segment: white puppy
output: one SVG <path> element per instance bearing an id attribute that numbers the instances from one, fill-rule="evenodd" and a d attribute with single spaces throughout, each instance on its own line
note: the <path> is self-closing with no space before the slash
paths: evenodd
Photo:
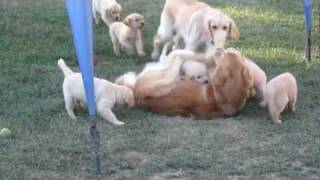
<path id="1" fill-rule="evenodd" d="M 106 80 L 97 78 L 95 76 L 94 82 L 96 105 L 98 115 L 115 125 L 123 125 L 124 122 L 119 121 L 113 113 L 111 109 L 112 109 L 115 103 L 122 103 L 124 100 L 128 105 L 130 107 L 134 106 L 134 98 L 132 90 L 125 86 L 121 86 L 112 83 Z M 81 75 L 82 74 L 73 72 L 69 67 L 67 67 L 63 59 L 58 59 L 58 65 L 62 71 L 65 77 L 63 84 L 63 93 L 65 102 L 65 106 L 69 116 L 73 119 L 77 119 L 74 112 L 75 105 L 76 106 L 86 107 L 86 98 Z"/>
<path id="2" fill-rule="evenodd" d="M 207 84 L 209 79 L 206 65 L 200 62 L 192 61 L 184 61 L 184 62 L 181 66 L 180 71 L 180 75 L 182 80 L 189 79 L 203 84 Z"/>
<path id="3" fill-rule="evenodd" d="M 290 73 L 287 72 L 277 76 L 268 82 L 266 90 L 264 96 L 264 100 L 265 101 L 261 102 L 261 106 L 266 106 L 268 105 L 269 112 L 271 116 L 273 121 L 276 123 L 283 123 L 280 119 L 280 115 L 284 110 L 287 106 L 293 111 L 295 111 L 295 106 L 297 99 L 297 91 L 298 91 L 295 77 Z"/>
<path id="4" fill-rule="evenodd" d="M 141 30 L 144 26 L 144 18 L 141 14 L 134 13 L 129 15 L 122 21 L 124 22 L 115 22 L 110 25 L 110 29 L 109 32 L 113 45 L 113 49 L 116 55 L 120 55 L 120 48 L 122 48 L 126 53 L 130 55 L 134 54 L 136 49 L 139 56 L 144 56 L 145 54 L 143 46 L 142 36 L 141 34 Z"/>
<path id="5" fill-rule="evenodd" d="M 184 80 L 188 79 L 196 81 L 200 83 L 204 83 L 204 84 L 208 83 L 208 72 L 207 68 L 205 64 L 201 62 L 198 62 L 198 60 L 194 60 L 194 57 L 197 55 L 193 52 L 188 50 L 174 50 L 167 55 L 168 52 L 172 44 L 170 43 L 166 43 L 162 51 L 162 53 L 158 61 L 164 65 L 165 65 L 169 64 L 171 60 L 172 61 L 178 56 L 185 61 L 181 64 L 180 71 L 180 75 L 182 80 Z"/>
<path id="6" fill-rule="evenodd" d="M 120 21 L 122 10 L 122 8 L 120 4 L 118 4 L 116 0 L 92 0 L 92 6 L 93 16 L 95 20 L 96 23 L 98 24 L 101 16 L 102 19 L 108 27 L 112 22 L 116 21 Z"/>

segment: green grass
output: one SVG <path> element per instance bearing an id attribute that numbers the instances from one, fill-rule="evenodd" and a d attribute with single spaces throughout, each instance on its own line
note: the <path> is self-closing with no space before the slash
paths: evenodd
<path id="1" fill-rule="evenodd" d="M 284 113 L 282 125 L 273 124 L 266 110 L 258 107 L 256 102 L 250 102 L 239 115 L 231 118 L 206 121 L 194 121 L 189 118 L 169 117 L 144 111 L 138 108 L 130 109 L 117 106 L 114 110 L 119 119 L 127 123 L 122 127 L 116 127 L 99 118 L 98 125 L 101 136 L 102 172 L 107 179 L 180 178 L 201 179 L 210 179 L 215 176 L 316 176 L 320 177 L 320 81 L 319 77 L 320 69 L 319 57 L 314 56 L 312 64 L 307 65 L 304 61 L 304 41 L 305 35 L 302 2 L 298 0 L 217 0 L 207 2 L 221 8 L 235 20 L 241 30 L 241 39 L 237 42 L 230 42 L 229 46 L 241 49 L 242 53 L 255 60 L 266 72 L 269 79 L 285 71 L 290 71 L 297 77 L 299 92 L 296 113 Z M 94 162 L 90 153 L 90 144 L 88 134 L 90 120 L 85 112 L 78 112 L 79 120 L 71 120 L 65 111 L 62 90 L 63 76 L 56 64 L 59 57 L 65 58 L 67 64 L 76 69 L 75 55 L 63 0 L 41 0 L 16 1 L 0 2 L 0 128 L 9 127 L 15 135 L 10 139 L 0 139 L 0 179 L 20 179 L 31 177 L 38 179 L 52 178 L 59 179 L 75 179 L 79 177 L 91 177 L 94 173 Z M 97 77 L 113 80 L 118 76 L 130 70 L 139 71 L 150 58 L 129 57 L 125 55 L 114 57 L 107 29 L 101 24 L 95 28 L 95 48 L 98 64 L 95 68 Z M 149 55 L 152 49 L 151 37 L 155 34 L 164 0 L 117 0 L 124 6 L 124 14 L 135 12 L 142 13 L 146 18 L 146 27 L 144 34 L 146 50 Z M 312 39 L 318 39 L 315 32 Z"/>

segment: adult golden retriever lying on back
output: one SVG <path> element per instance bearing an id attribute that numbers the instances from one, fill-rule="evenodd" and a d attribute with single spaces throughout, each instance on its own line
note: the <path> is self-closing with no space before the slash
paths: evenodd
<path id="1" fill-rule="evenodd" d="M 130 85 L 132 86 L 137 104 L 144 107 L 149 108 L 153 111 L 170 115 L 195 116 L 199 118 L 209 118 L 234 115 L 243 108 L 248 98 L 254 95 L 253 84 L 253 78 L 247 66 L 246 66 L 244 57 L 237 51 L 233 49 L 227 49 L 217 64 L 216 70 L 210 76 L 209 84 L 202 84 L 191 80 L 183 81 L 178 78 L 174 77 L 174 72 L 180 60 L 179 58 L 175 59 L 171 67 L 158 70 L 143 72 L 139 75 L 135 83 Z M 126 81 L 121 77 L 116 82 L 125 86 Z"/>

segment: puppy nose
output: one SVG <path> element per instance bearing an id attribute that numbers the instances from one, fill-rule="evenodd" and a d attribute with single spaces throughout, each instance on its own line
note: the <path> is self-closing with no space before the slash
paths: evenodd
<path id="1" fill-rule="evenodd" d="M 141 25 L 144 26 L 144 22 L 141 22 Z"/>
<path id="2" fill-rule="evenodd" d="M 206 80 L 205 79 L 204 84 L 208 84 L 209 82 L 210 81 Z"/>
<path id="3" fill-rule="evenodd" d="M 217 48 L 216 51 L 215 55 L 216 57 L 220 57 L 222 55 L 223 51 L 223 49 L 221 48 Z"/>
<path id="4" fill-rule="evenodd" d="M 118 17 L 116 17 L 116 20 L 119 21 L 121 19 Z"/>

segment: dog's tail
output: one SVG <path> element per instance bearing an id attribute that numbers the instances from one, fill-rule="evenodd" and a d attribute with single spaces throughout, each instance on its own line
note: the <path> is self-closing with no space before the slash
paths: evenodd
<path id="1" fill-rule="evenodd" d="M 128 72 L 124 74 L 117 78 L 115 81 L 116 84 L 126 86 L 130 88 L 131 89 L 133 89 L 135 85 L 137 78 L 137 74 L 134 72 Z"/>
<path id="2" fill-rule="evenodd" d="M 57 63 L 59 67 L 62 71 L 65 77 L 70 76 L 72 74 L 74 74 L 74 72 L 67 66 L 62 58 L 61 57 L 58 61 L 58 63 Z"/>

